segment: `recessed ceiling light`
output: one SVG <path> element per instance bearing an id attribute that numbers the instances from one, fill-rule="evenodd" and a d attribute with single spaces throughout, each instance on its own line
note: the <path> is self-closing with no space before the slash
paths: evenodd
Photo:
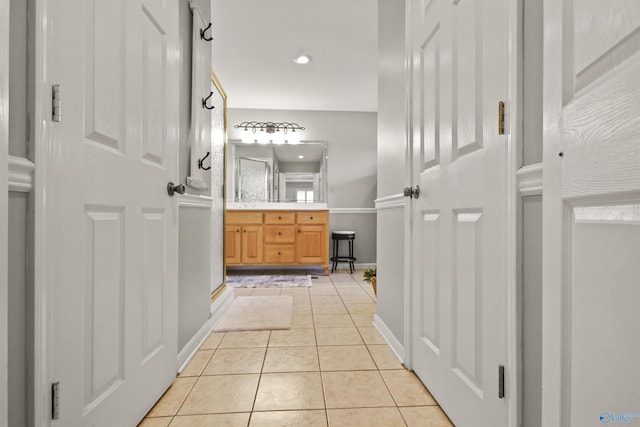
<path id="1" fill-rule="evenodd" d="M 299 155 L 298 157 L 299 159 L 303 159 L 305 157 L 303 155 Z"/>
<path id="2" fill-rule="evenodd" d="M 310 60 L 312 59 L 310 55 L 305 54 L 301 54 L 301 55 L 296 56 L 294 60 L 295 63 L 303 65 L 303 64 L 307 64 L 312 61 Z"/>

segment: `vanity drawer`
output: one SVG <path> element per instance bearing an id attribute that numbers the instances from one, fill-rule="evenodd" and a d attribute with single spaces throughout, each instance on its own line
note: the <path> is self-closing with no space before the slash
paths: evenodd
<path id="1" fill-rule="evenodd" d="M 262 224 L 263 220 L 263 212 L 245 211 L 227 211 L 226 220 L 226 224 Z"/>
<path id="2" fill-rule="evenodd" d="M 266 212 L 264 220 L 265 224 L 295 224 L 295 212 Z"/>
<path id="3" fill-rule="evenodd" d="M 295 243 L 295 225 L 286 225 L 282 226 L 278 225 L 265 225 L 265 243 Z"/>
<path id="4" fill-rule="evenodd" d="M 311 211 L 309 212 L 299 212 L 295 215 L 297 215 L 297 224 L 327 224 L 327 211 L 320 212 L 316 211 Z"/>
<path id="5" fill-rule="evenodd" d="M 291 263 L 295 262 L 295 245 L 271 245 L 265 246 L 264 259 L 264 263 Z"/>

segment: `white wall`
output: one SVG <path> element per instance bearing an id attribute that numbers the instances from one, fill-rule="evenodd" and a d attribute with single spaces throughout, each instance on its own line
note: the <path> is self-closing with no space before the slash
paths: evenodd
<path id="1" fill-rule="evenodd" d="M 228 114 L 229 139 L 242 139 L 242 129 L 233 129 L 234 125 L 246 121 L 294 122 L 306 128 L 301 135 L 302 140 L 327 142 L 328 148 L 327 174 L 328 190 L 328 206 L 330 210 L 330 228 L 334 230 L 359 224 L 354 245 L 359 263 L 375 263 L 376 255 L 375 241 L 376 237 L 375 217 L 365 210 L 374 208 L 374 201 L 377 196 L 377 153 L 376 149 L 377 133 L 377 114 L 372 112 L 344 112 L 322 111 L 280 110 L 229 109 Z M 330 209 L 350 209 L 349 213 L 334 213 Z M 228 93 L 230 100 L 234 94 Z"/>
<path id="2" fill-rule="evenodd" d="M 379 33 L 378 118 L 378 146 L 377 151 L 378 173 L 377 180 L 378 200 L 401 194 L 405 183 L 406 170 L 405 159 L 405 114 L 404 27 L 404 0 L 395 1 L 379 0 L 378 29 Z M 392 334 L 393 338 L 385 337 L 389 341 L 404 343 L 404 260 L 405 256 L 404 249 L 405 242 L 404 235 L 404 206 L 403 199 L 399 198 L 390 206 L 380 210 L 384 203 L 378 203 L 377 226 L 377 285 L 378 289 L 377 308 L 377 316 Z"/>

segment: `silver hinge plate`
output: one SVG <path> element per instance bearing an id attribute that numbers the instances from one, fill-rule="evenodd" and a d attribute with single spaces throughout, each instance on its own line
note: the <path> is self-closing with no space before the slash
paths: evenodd
<path id="1" fill-rule="evenodd" d="M 59 420 L 59 394 L 60 390 L 59 389 L 60 385 L 59 381 L 51 384 L 51 416 L 52 420 Z"/>
<path id="2" fill-rule="evenodd" d="M 502 400 L 505 396 L 505 369 L 503 365 L 499 365 L 499 370 L 498 391 L 498 397 Z"/>

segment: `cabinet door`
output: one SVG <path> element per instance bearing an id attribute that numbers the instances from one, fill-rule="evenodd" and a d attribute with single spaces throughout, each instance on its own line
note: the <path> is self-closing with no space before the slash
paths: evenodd
<path id="1" fill-rule="evenodd" d="M 326 261 L 327 253 L 327 243 L 324 225 L 298 225 L 296 244 L 297 263 L 308 263 L 321 264 Z"/>
<path id="2" fill-rule="evenodd" d="M 241 262 L 244 264 L 261 264 L 263 260 L 263 229 L 262 225 L 247 225 L 242 228 L 242 257 Z"/>
<path id="3" fill-rule="evenodd" d="M 227 225 L 225 228 L 225 255 L 227 264 L 239 264 L 241 261 L 241 231 L 242 227 L 238 225 Z"/>

